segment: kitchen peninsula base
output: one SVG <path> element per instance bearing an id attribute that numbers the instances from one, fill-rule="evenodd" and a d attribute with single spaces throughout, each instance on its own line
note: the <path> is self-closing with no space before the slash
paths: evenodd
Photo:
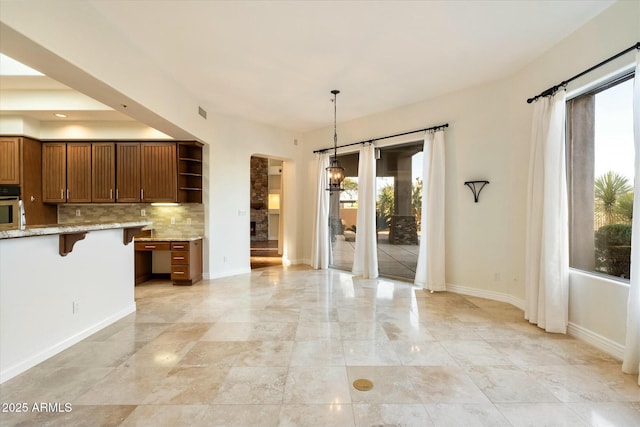
<path id="1" fill-rule="evenodd" d="M 150 222 L 62 225 L 31 227 L 21 230 L 0 231 L 0 383 L 8 380 L 122 318 L 136 311 L 134 292 L 134 244 L 126 244 L 127 230 L 150 226 Z M 68 235 L 83 236 L 71 245 L 67 239 Z M 61 240 L 66 242 L 64 251 L 60 252 Z"/>

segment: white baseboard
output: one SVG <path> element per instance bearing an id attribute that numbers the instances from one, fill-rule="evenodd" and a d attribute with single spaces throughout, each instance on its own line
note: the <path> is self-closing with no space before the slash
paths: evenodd
<path id="1" fill-rule="evenodd" d="M 214 274 L 213 275 L 209 274 L 209 279 L 217 279 L 222 278 L 239 275 L 251 273 L 251 269 L 249 268 L 244 268 L 246 269 L 231 270 L 220 273 Z"/>
<path id="2" fill-rule="evenodd" d="M 567 331 L 568 335 L 572 336 L 588 343 L 610 355 L 621 361 L 624 356 L 624 346 L 601 335 L 595 333 L 579 325 L 569 322 Z"/>
<path id="3" fill-rule="evenodd" d="M 617 359 L 622 360 L 624 352 L 624 346 L 579 325 L 569 322 L 567 334 L 586 342 Z M 457 285 L 447 284 L 446 289 L 451 292 L 466 295 L 489 299 L 508 303 L 524 311 L 525 301 L 510 295 L 503 294 L 498 292 L 484 290 Z"/>
<path id="4" fill-rule="evenodd" d="M 105 319 L 71 336 L 58 343 L 53 345 L 30 357 L 0 372 L 0 384 L 20 374 L 42 362 L 59 353 L 104 328 L 110 325 L 136 311 L 136 305 L 135 302 L 118 312 L 113 314 Z"/>
<path id="5" fill-rule="evenodd" d="M 511 295 L 493 291 L 489 291 L 475 288 L 451 284 L 446 284 L 446 290 L 450 292 L 482 298 L 508 303 L 524 311 L 525 303 L 524 301 Z"/>

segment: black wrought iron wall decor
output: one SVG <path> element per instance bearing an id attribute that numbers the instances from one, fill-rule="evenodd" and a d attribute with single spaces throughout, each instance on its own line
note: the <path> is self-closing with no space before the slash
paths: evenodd
<path id="1" fill-rule="evenodd" d="M 475 181 L 467 181 L 463 184 L 470 188 L 473 194 L 475 203 L 478 203 L 480 193 L 484 187 L 488 184 L 489 184 L 489 181 L 483 180 L 477 180 Z"/>

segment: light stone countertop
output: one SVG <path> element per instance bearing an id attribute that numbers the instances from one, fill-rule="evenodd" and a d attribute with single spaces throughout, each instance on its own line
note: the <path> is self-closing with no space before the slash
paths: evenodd
<path id="1" fill-rule="evenodd" d="M 134 237 L 134 242 L 171 242 L 190 241 L 194 241 L 203 239 L 203 236 L 178 236 L 180 237 L 173 236 L 169 237 L 157 236 L 145 236 L 143 237 Z"/>
<path id="2" fill-rule="evenodd" d="M 24 229 L 6 230 L 0 231 L 0 239 L 7 239 L 38 236 L 50 235 L 85 232 L 111 229 L 139 227 L 146 227 L 152 225 L 152 221 L 136 221 L 136 222 L 81 224 L 58 224 L 46 225 L 28 226 Z"/>

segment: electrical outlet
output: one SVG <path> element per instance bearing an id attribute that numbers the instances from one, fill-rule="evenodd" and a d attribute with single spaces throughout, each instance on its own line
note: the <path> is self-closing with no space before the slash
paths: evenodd
<path id="1" fill-rule="evenodd" d="M 141 217 L 145 217 L 146 215 L 146 211 L 145 209 L 141 209 L 140 212 Z"/>
<path id="2" fill-rule="evenodd" d="M 187 225 L 191 225 L 192 224 L 192 220 L 191 218 L 187 218 L 186 223 Z"/>
<path id="3" fill-rule="evenodd" d="M 73 301 L 72 309 L 72 313 L 74 314 L 78 314 L 79 312 L 79 302 L 77 301 Z"/>
<path id="4" fill-rule="evenodd" d="M 495 282 L 499 282 L 501 279 L 501 273 L 499 272 L 495 272 L 494 275 L 494 280 Z"/>
<path id="5" fill-rule="evenodd" d="M 176 224 L 176 220 L 173 216 L 170 220 L 171 225 L 175 225 Z"/>
<path id="6" fill-rule="evenodd" d="M 80 209 L 76 209 L 75 211 L 75 215 L 76 217 L 80 217 L 81 215 L 81 211 Z"/>

